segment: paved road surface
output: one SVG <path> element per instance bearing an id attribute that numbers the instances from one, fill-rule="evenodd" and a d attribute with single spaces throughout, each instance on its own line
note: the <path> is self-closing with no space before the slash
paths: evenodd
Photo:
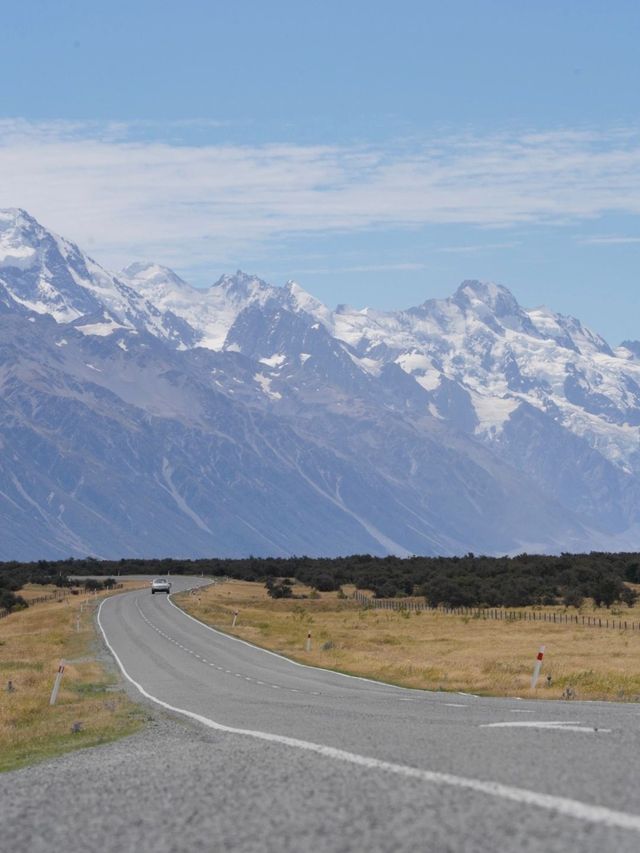
<path id="1" fill-rule="evenodd" d="M 112 850 L 435 850 L 637 851 L 640 847 L 639 706 L 631 704 L 519 701 L 407 690 L 301 666 L 205 627 L 182 612 L 165 597 L 145 590 L 109 598 L 100 609 L 100 624 L 106 640 L 128 680 L 148 700 L 190 722 L 185 726 L 160 721 L 158 730 L 116 745 L 9 775 L 20 782 L 10 797 L 14 817 L 25 816 L 25 800 L 35 781 L 56 787 L 35 802 L 50 812 L 72 813 L 69 790 L 79 815 L 69 825 L 84 817 L 92 827 L 84 846 L 73 847 L 78 838 L 58 826 L 52 831 L 59 849 Z M 47 849 L 47 819 L 30 849 Z M 105 795 L 95 807 L 95 778 L 101 779 Z M 175 579 L 174 590 L 193 584 L 187 579 Z"/>

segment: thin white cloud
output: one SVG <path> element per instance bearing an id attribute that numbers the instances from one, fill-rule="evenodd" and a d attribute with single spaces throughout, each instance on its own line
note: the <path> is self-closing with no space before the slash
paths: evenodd
<path id="1" fill-rule="evenodd" d="M 601 236 L 594 236 L 580 239 L 579 242 L 584 245 L 617 245 L 640 244 L 640 236 L 608 235 L 603 235 Z"/>
<path id="2" fill-rule="evenodd" d="M 610 213 L 640 216 L 640 136 L 632 129 L 616 129 L 608 133 L 569 130 L 539 133 L 441 137 L 410 146 L 253 145 L 190 145 L 140 138 L 140 127 L 114 122 L 108 124 L 69 122 L 30 123 L 23 120 L 4 120 L 0 122 L 0 206 L 24 206 L 46 225 L 73 239 L 113 267 L 142 256 L 184 269 L 222 262 L 259 251 L 268 255 L 272 241 L 301 234 L 395 229 L 454 224 L 485 228 L 574 222 L 596 219 Z M 455 251 L 481 251 L 477 246 L 462 247 Z"/>
<path id="3" fill-rule="evenodd" d="M 486 251 L 491 251 L 509 249 L 515 248 L 521 244 L 520 240 L 511 242 L 491 243 L 470 245 L 448 246 L 438 248 L 435 251 L 439 253 L 476 253 Z"/>
<path id="4" fill-rule="evenodd" d="M 325 274 L 348 273 L 365 273 L 413 271 L 422 270 L 427 268 L 426 264 L 415 262 L 408 262 L 406 263 L 372 264 L 334 267 L 325 267 L 301 269 L 297 271 L 300 274 Z"/>

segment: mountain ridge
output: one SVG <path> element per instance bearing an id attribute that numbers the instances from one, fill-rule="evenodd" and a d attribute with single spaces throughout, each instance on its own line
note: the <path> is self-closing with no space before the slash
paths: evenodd
<path id="1" fill-rule="evenodd" d="M 394 313 L 341 306 L 332 311 L 293 280 L 278 288 L 242 271 L 221 276 L 206 290 L 195 289 L 168 268 L 148 262 L 132 264 L 118 274 L 107 272 L 71 242 L 50 233 L 23 210 L 0 211 L 0 323 L 3 328 L 0 427 L 4 450 L 0 463 L 0 557 L 158 555 L 334 554 L 360 551 L 387 554 L 582 550 L 638 541 L 640 526 L 640 348 L 628 341 L 615 349 L 579 321 L 544 308 L 524 309 L 504 285 L 467 280 L 451 296 Z"/>

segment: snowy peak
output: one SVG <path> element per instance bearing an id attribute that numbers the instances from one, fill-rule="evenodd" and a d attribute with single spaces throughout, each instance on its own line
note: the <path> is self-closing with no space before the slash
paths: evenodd
<path id="1" fill-rule="evenodd" d="M 319 321 L 329 329 L 333 326 L 333 314 L 328 307 L 315 297 L 302 288 L 297 282 L 290 280 L 284 285 L 283 290 L 287 305 L 291 310 L 308 314 L 315 319 Z"/>
<path id="2" fill-rule="evenodd" d="M 452 298 L 455 303 L 465 308 L 477 309 L 481 305 L 487 308 L 497 317 L 516 315 L 522 310 L 512 293 L 506 287 L 490 282 L 483 282 L 475 280 L 466 280 L 460 285 Z"/>
<path id="3" fill-rule="evenodd" d="M 105 302 L 117 298 L 116 288 L 112 278 L 96 264 L 83 256 L 78 247 L 47 230 L 25 211 L 18 209 L 0 210 L 0 284 L 11 299 L 22 307 L 40 314 L 50 314 L 58 322 L 69 322 L 100 309 Z"/>
<path id="4" fill-rule="evenodd" d="M 624 349 L 625 352 L 621 353 L 623 357 L 630 357 L 640 361 L 640 341 L 633 341 L 627 340 L 622 342 L 620 349 Z"/>
<path id="5" fill-rule="evenodd" d="M 128 283 L 115 277 L 82 252 L 76 245 L 50 232 L 24 211 L 18 209 L 0 210 L 0 287 L 9 301 L 29 311 L 50 316 L 58 323 L 70 323 L 89 330 L 87 334 L 104 335 L 106 329 L 144 330 L 177 346 L 193 346 L 195 338 L 194 330 L 178 317 L 161 311 Z M 94 322 L 96 317 L 108 318 L 107 322 Z M 87 323 L 78 322 L 87 317 Z"/>
<path id="6" fill-rule="evenodd" d="M 23 210 L 18 208 L 0 210 L 0 268 L 6 267 L 23 270 L 32 266 L 37 260 L 37 247 L 40 240 L 39 231 L 43 231 L 36 221 L 27 213 Z"/>
<path id="7" fill-rule="evenodd" d="M 169 268 L 155 263 L 136 262 L 129 265 L 121 271 L 120 276 L 133 287 L 141 292 L 146 288 L 166 288 L 191 289 L 190 285 Z"/>
<path id="8" fill-rule="evenodd" d="M 247 274 L 238 269 L 235 274 L 223 274 L 209 289 L 214 292 L 220 292 L 237 302 L 246 300 L 251 301 L 257 300 L 262 302 L 277 295 L 278 289 L 273 287 L 254 275 Z"/>
<path id="9" fill-rule="evenodd" d="M 579 353 L 598 352 L 609 355 L 613 355 L 611 348 L 603 338 L 586 327 L 576 318 L 556 313 L 544 306 L 527 311 L 529 318 L 537 333 L 542 337 L 552 340 L 562 347 Z"/>
<path id="10" fill-rule="evenodd" d="M 490 282 L 471 280 L 462 283 L 450 301 L 457 306 L 466 314 L 472 314 L 498 332 L 500 328 L 533 333 L 534 331 L 529 318 L 510 291 L 506 287 Z"/>

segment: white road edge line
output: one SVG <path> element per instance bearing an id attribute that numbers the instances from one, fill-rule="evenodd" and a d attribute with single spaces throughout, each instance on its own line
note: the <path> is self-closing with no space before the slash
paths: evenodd
<path id="1" fill-rule="evenodd" d="M 367 682 L 382 688 L 390 688 L 396 690 L 405 691 L 412 690 L 412 688 L 406 688 L 373 679 L 348 674 L 322 667 L 304 664 L 280 654 L 256 645 L 250 642 L 216 629 L 211 626 L 192 616 L 172 601 L 173 592 L 167 598 L 170 604 L 180 613 L 200 626 L 229 640 L 240 643 L 260 652 L 276 657 L 290 664 L 307 669 L 325 672 L 345 678 Z M 180 592 L 185 592 L 189 590 L 183 590 Z"/>
<path id="2" fill-rule="evenodd" d="M 612 729 L 589 726 L 585 726 L 578 721 L 506 721 L 481 724 L 479 728 L 532 728 L 553 731 L 577 732 L 590 733 L 611 733 Z"/>
<path id="3" fill-rule="evenodd" d="M 397 764 L 332 747 L 290 737 L 256 730 L 240 729 L 222 724 L 189 710 L 176 707 L 152 695 L 130 676 L 108 639 L 101 620 L 101 612 L 105 602 L 112 599 L 103 599 L 97 611 L 97 622 L 105 643 L 126 679 L 145 697 L 168 710 L 194 720 L 216 731 L 247 737 L 307 751 L 329 758 L 373 770 L 379 770 L 419 781 L 466 790 L 470 790 L 498 798 L 551 811 L 566 817 L 613 828 L 630 830 L 640 833 L 640 816 L 557 796 L 544 794 L 491 781 L 479 780 Z"/>

